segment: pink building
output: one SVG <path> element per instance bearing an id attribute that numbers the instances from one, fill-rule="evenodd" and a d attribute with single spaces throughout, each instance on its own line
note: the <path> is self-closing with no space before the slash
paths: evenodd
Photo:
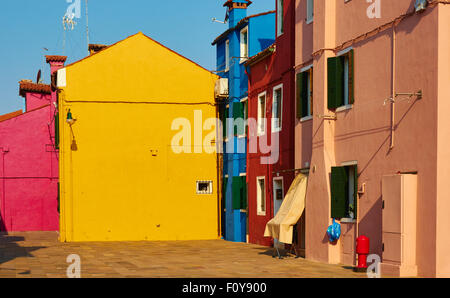
<path id="1" fill-rule="evenodd" d="M 25 112 L 20 111 L 0 116 L 0 210 L 1 218 L 0 231 L 6 232 L 17 231 L 59 231 L 58 192 L 58 151 L 55 142 L 55 128 L 56 94 L 49 85 L 34 83 L 30 81 L 22 80 L 19 93 L 25 100 Z M 47 56 L 47 61 L 50 65 L 52 73 L 63 66 L 66 58 L 61 56 Z"/>
<path id="2" fill-rule="evenodd" d="M 383 275 L 438 277 L 450 277 L 450 189 L 447 184 L 450 179 L 449 115 L 450 111 L 450 7 L 448 1 L 429 1 L 425 8 L 415 7 L 416 0 L 377 1 L 333 0 L 296 0 L 296 101 L 297 119 L 295 123 L 295 152 L 296 168 L 310 167 L 306 204 L 305 254 L 308 259 L 325 262 L 355 265 L 357 259 L 355 243 L 359 235 L 370 237 L 370 253 L 379 255 L 382 261 L 381 267 Z M 329 243 L 326 233 L 327 228 L 332 222 L 335 217 L 342 226 L 342 235 L 336 243 Z"/>

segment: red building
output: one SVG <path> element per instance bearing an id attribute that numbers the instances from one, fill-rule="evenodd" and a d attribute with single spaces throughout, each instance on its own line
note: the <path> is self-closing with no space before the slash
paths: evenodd
<path id="1" fill-rule="evenodd" d="M 295 158 L 294 154 L 295 93 L 294 67 L 295 59 L 295 0 L 276 0 L 277 15 L 276 22 L 276 41 L 272 46 L 252 57 L 246 63 L 247 70 L 249 77 L 248 105 L 248 118 L 257 120 L 254 125 L 249 124 L 249 135 L 247 159 L 247 170 L 249 221 L 249 242 L 268 246 L 272 245 L 272 239 L 264 236 L 265 227 L 268 221 L 274 217 L 294 177 Z M 269 161 L 263 159 L 268 156 L 273 156 Z M 258 147 L 254 146 L 257 140 Z"/>

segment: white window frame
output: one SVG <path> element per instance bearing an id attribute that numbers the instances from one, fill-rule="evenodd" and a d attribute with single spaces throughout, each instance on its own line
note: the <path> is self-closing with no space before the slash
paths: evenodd
<path id="1" fill-rule="evenodd" d="M 202 195 L 209 194 L 213 194 L 213 181 L 211 180 L 199 180 L 197 181 L 196 182 L 196 194 L 200 194 Z M 209 185 L 208 190 L 206 191 L 200 191 L 199 188 L 199 184 L 201 183 L 208 183 Z"/>
<path id="2" fill-rule="evenodd" d="M 272 122 L 271 120 L 272 128 L 272 133 L 276 133 L 281 131 L 282 129 L 283 109 L 283 84 L 279 84 L 273 88 L 272 105 Z M 276 116 L 275 114 L 276 112 L 274 108 L 275 107 L 274 102 L 275 104 L 275 92 L 281 89 L 280 109 L 281 114 L 280 117 L 279 122 L 280 124 L 278 128 L 276 126 L 275 128 L 276 120 L 275 122 Z"/>
<path id="3" fill-rule="evenodd" d="M 283 6 L 284 8 L 284 4 L 283 1 L 285 0 L 277 0 L 277 25 L 276 23 L 277 28 L 276 29 L 277 33 L 277 37 L 281 36 L 284 32 L 283 24 L 284 18 L 283 12 L 284 11 L 280 10 L 280 6 Z M 280 4 L 282 4 L 283 2 L 283 5 Z M 282 29 L 283 27 L 283 31 Z"/>
<path id="4" fill-rule="evenodd" d="M 248 26 L 245 26 L 240 32 L 240 63 L 242 63 L 248 60 L 249 54 L 249 35 Z M 245 34 L 247 38 L 247 42 L 246 51 L 245 53 L 245 44 L 243 43 L 244 37 Z"/>
<path id="5" fill-rule="evenodd" d="M 245 122 L 248 118 L 248 114 L 247 116 L 248 111 L 246 107 L 247 105 L 248 107 L 248 97 L 245 97 L 240 100 L 240 101 L 244 106 L 243 105 L 244 111 L 244 120 Z M 244 134 L 238 135 L 238 138 L 242 138 L 246 137 L 246 128 L 244 131 Z"/>
<path id="6" fill-rule="evenodd" d="M 313 22 L 314 14 L 314 0 L 307 0 L 307 10 L 306 8 L 307 14 L 306 23 L 309 24 Z"/>
<path id="7" fill-rule="evenodd" d="M 310 90 L 311 86 L 311 78 L 312 77 L 308 76 L 308 89 L 307 91 L 308 97 L 307 101 L 308 100 L 307 104 L 308 110 L 308 115 L 300 119 L 301 122 L 304 122 L 313 119 L 312 112 L 311 114 L 312 108 L 311 104 L 314 104 L 312 103 L 311 92 L 313 90 Z M 313 64 L 311 64 L 301 69 L 299 73 L 301 73 L 309 71 L 311 69 L 313 69 Z"/>
<path id="8" fill-rule="evenodd" d="M 225 43 L 225 71 L 229 71 L 230 63 L 230 59 L 229 55 L 230 51 L 228 50 L 230 50 L 229 45 L 230 47 L 230 42 L 228 39 Z"/>
<path id="9" fill-rule="evenodd" d="M 257 215 L 260 216 L 264 216 L 266 215 L 267 207 L 266 186 L 266 177 L 264 176 L 260 176 L 256 178 L 257 186 Z M 264 195 L 264 210 L 262 210 L 261 206 L 262 201 L 261 192 L 260 182 L 261 180 L 264 181 L 264 191 L 263 189 Z"/>
<path id="10" fill-rule="evenodd" d="M 336 109 L 336 112 L 339 112 L 347 110 L 352 108 L 354 106 L 353 105 L 349 103 L 349 91 L 348 87 L 349 73 L 349 62 L 348 57 L 347 55 L 344 64 L 344 105 Z M 354 48 L 350 47 L 343 50 L 341 52 L 337 53 L 337 57 L 346 55 L 349 52 Z"/>
<path id="11" fill-rule="evenodd" d="M 257 122 L 257 135 L 260 136 L 264 135 L 266 132 L 266 121 L 267 101 L 267 92 L 264 91 L 258 95 Z M 261 98 L 264 97 L 264 111 L 261 111 Z M 262 113 L 263 117 L 261 119 L 261 115 Z"/>
<path id="12" fill-rule="evenodd" d="M 347 186 L 349 189 L 349 198 L 348 196 L 349 204 L 352 202 L 354 206 L 355 204 L 354 200 L 355 200 L 354 194 L 350 193 L 355 190 L 354 189 L 354 184 L 358 182 L 354 180 L 354 172 L 353 175 L 349 172 L 349 181 Z M 358 161 L 345 161 L 347 162 L 342 162 L 340 166 L 345 167 L 353 168 L 353 166 L 357 166 L 358 165 Z M 340 222 L 345 222 L 349 223 L 356 222 L 356 218 L 353 214 L 353 217 L 342 218 Z"/>
<path id="13" fill-rule="evenodd" d="M 273 180 L 273 184 L 275 184 L 275 181 L 281 181 L 282 196 L 282 200 L 284 200 L 285 195 L 284 186 L 284 177 L 280 176 L 282 177 L 274 177 Z M 273 192 L 274 190 L 273 196 L 274 194 L 274 200 L 275 198 L 275 189 L 273 186 Z M 275 214 L 274 215 L 275 217 Z"/>

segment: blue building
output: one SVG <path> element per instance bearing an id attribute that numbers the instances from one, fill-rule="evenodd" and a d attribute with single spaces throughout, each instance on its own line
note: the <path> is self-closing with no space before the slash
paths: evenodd
<path id="1" fill-rule="evenodd" d="M 249 16 L 247 16 L 247 8 L 252 1 L 240 0 L 227 0 L 224 5 L 227 9 L 227 20 L 230 28 L 216 38 L 212 44 L 217 50 L 217 66 L 218 74 L 223 78 L 228 79 L 228 87 L 229 95 L 227 99 L 221 101 L 220 110 L 221 119 L 224 124 L 224 137 L 223 172 L 224 178 L 222 208 L 222 234 L 227 241 L 247 242 L 247 214 L 248 210 L 247 206 L 246 155 L 247 140 L 246 129 L 242 127 L 227 127 L 225 119 L 246 119 L 247 112 L 248 80 L 244 63 L 248 58 L 255 55 L 274 43 L 275 39 L 275 11 L 271 11 Z"/>

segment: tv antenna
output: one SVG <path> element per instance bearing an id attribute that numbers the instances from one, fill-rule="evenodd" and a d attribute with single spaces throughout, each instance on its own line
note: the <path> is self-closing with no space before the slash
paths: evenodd
<path id="1" fill-rule="evenodd" d="M 42 82 L 42 81 L 41 77 L 42 73 L 40 69 L 37 74 L 36 84 L 37 82 L 37 84 L 41 84 Z"/>
<path id="2" fill-rule="evenodd" d="M 225 22 L 217 20 L 214 16 L 212 19 L 212 22 L 218 22 L 216 23 L 226 24 L 227 23 L 225 20 Z"/>

